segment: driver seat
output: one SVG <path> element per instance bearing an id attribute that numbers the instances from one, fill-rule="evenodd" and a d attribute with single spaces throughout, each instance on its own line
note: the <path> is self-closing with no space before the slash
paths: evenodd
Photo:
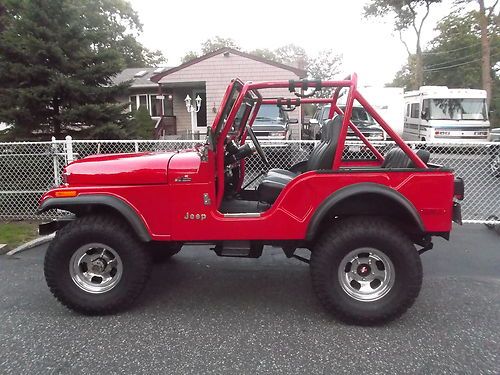
<path id="1" fill-rule="evenodd" d="M 336 116 L 333 120 L 329 120 L 323 127 L 322 131 L 325 135 L 325 141 L 320 143 L 313 151 L 307 162 L 306 171 L 319 170 L 326 170 L 331 168 L 336 150 L 342 126 L 343 116 Z M 288 183 L 299 174 L 288 171 L 284 171 L 287 173 L 281 173 L 282 170 L 272 170 L 263 180 L 259 185 L 257 189 L 259 201 L 271 204 L 275 201 L 281 192 Z"/>

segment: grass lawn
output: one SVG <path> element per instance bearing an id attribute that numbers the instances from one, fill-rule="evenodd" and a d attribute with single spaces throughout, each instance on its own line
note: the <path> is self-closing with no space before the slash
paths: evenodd
<path id="1" fill-rule="evenodd" d="M 19 221 L 17 222 L 0 222 L 0 244 L 7 244 L 7 246 L 0 250 L 0 254 L 14 248 L 24 243 L 37 237 L 38 235 L 38 223 L 34 222 Z"/>

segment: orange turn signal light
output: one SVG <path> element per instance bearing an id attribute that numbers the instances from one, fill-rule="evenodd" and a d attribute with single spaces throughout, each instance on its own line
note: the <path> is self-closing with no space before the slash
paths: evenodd
<path id="1" fill-rule="evenodd" d="M 60 198 L 69 197 L 73 197 L 77 196 L 78 192 L 74 190 L 64 190 L 60 191 L 56 191 L 55 193 L 55 197 Z"/>

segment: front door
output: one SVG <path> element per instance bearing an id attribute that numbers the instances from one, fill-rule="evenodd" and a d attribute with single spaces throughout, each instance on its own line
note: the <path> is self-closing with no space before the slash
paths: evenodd
<path id="1" fill-rule="evenodd" d="M 194 99 L 198 96 L 202 99 L 201 104 L 200 110 L 197 114 L 197 131 L 201 132 L 202 133 L 206 133 L 207 121 L 207 109 L 206 96 L 206 92 L 199 92 L 195 91 L 194 94 Z"/>

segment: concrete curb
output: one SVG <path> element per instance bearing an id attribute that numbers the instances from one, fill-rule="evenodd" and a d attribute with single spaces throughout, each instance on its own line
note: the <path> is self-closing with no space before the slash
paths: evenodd
<path id="1" fill-rule="evenodd" d="M 52 233 L 52 234 L 40 237 L 37 238 L 22 245 L 21 245 L 14 249 L 6 253 L 7 256 L 12 256 L 16 254 L 17 253 L 28 250 L 35 247 L 49 242 L 54 238 L 55 234 L 56 233 Z"/>

